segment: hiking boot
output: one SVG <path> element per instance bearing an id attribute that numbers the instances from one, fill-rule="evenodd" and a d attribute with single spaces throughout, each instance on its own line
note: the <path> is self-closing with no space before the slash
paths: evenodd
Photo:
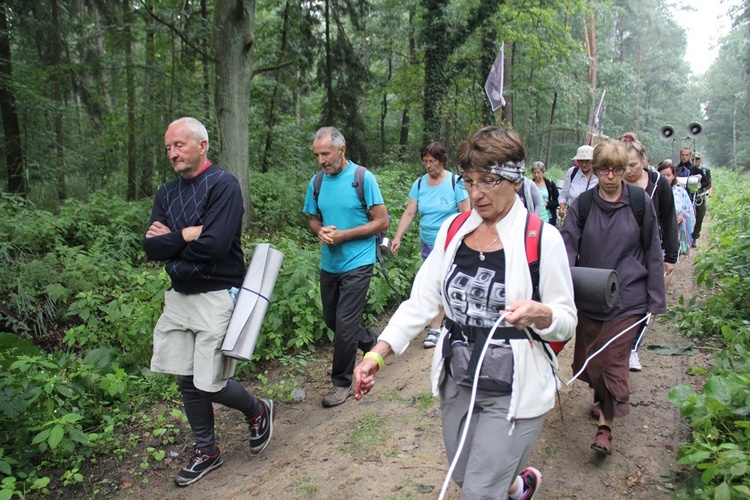
<path id="1" fill-rule="evenodd" d="M 262 407 L 262 411 L 260 415 L 252 419 L 248 419 L 248 423 L 250 428 L 250 453 L 254 455 L 260 454 L 268 445 L 271 439 L 273 433 L 274 405 L 272 399 L 260 398 L 259 401 Z"/>
<path id="2" fill-rule="evenodd" d="M 425 349 L 433 348 L 437 346 L 438 338 L 439 331 L 430 330 L 424 340 L 423 345 Z"/>
<path id="3" fill-rule="evenodd" d="M 334 407 L 339 405 L 345 402 L 352 394 L 352 390 L 351 386 L 342 387 L 334 386 L 331 390 L 329 394 L 323 397 L 322 402 L 323 407 Z"/>
<path id="4" fill-rule="evenodd" d="M 629 368 L 631 372 L 639 372 L 642 370 L 642 366 L 639 360 L 638 354 L 636 350 L 631 350 L 629 361 Z"/>
<path id="5" fill-rule="evenodd" d="M 532 467 L 528 467 L 520 475 L 521 478 L 524 484 L 524 491 L 521 500 L 528 500 L 532 499 L 535 493 L 540 486 L 542 481 L 542 476 L 539 470 Z"/>
<path id="6" fill-rule="evenodd" d="M 182 487 L 187 486 L 196 482 L 209 472 L 221 466 L 223 462 L 218 446 L 214 455 L 210 456 L 196 447 L 193 456 L 185 467 L 180 470 L 174 480 L 175 484 Z"/>

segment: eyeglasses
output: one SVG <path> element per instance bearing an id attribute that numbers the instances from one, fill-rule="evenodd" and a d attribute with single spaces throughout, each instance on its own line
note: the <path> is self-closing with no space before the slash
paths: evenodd
<path id="1" fill-rule="evenodd" d="M 476 187 L 479 192 L 488 192 L 501 183 L 506 179 L 502 178 L 496 179 L 487 178 L 479 181 L 475 181 L 469 178 L 463 177 L 459 177 L 460 181 L 458 185 L 465 190 L 469 192 L 472 188 Z"/>
<path id="2" fill-rule="evenodd" d="M 424 165 L 436 165 L 440 163 L 440 161 L 436 159 L 423 159 L 422 161 Z"/>
<path id="3" fill-rule="evenodd" d="M 594 167 L 593 170 L 596 175 L 601 175 L 606 176 L 611 173 L 617 176 L 624 175 L 625 171 L 626 171 L 626 167 L 616 167 L 611 169 L 607 168 L 599 167 Z"/>

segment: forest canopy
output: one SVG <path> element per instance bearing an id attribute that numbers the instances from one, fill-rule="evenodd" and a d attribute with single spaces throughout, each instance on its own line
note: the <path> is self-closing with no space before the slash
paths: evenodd
<path id="1" fill-rule="evenodd" d="M 252 209 L 252 173 L 292 168 L 315 171 L 309 147 L 311 134 L 321 125 L 336 125 L 346 134 L 350 158 L 377 169 L 394 161 L 416 162 L 418 149 L 428 140 L 442 140 L 451 152 L 471 130 L 500 120 L 488 105 L 483 86 L 501 43 L 505 42 L 505 99 L 501 124 L 517 129 L 526 141 L 529 160 L 566 167 L 576 148 L 587 140 L 595 123 L 594 110 L 606 91 L 596 131 L 614 137 L 633 130 L 645 144 L 654 164 L 685 146 L 703 150 L 707 164 L 745 170 L 750 164 L 748 73 L 748 1 L 734 14 L 734 30 L 721 42 L 720 55 L 706 75 L 692 75 L 685 59 L 688 33 L 675 22 L 667 0 L 523 0 L 405 0 L 216 1 L 204 0 L 51 0 L 42 2 L 0 1 L 0 87 L 4 140 L 0 162 L 4 192 L 22 195 L 43 208 L 53 208 L 66 198 L 84 198 L 99 188 L 129 201 L 149 197 L 171 174 L 162 151 L 162 135 L 167 124 L 179 116 L 194 115 L 208 125 L 212 159 L 234 173 L 242 182 L 248 209 Z M 703 134 L 694 141 L 685 138 L 685 127 L 694 121 L 703 125 Z M 659 130 L 667 124 L 676 128 L 675 141 L 660 141 Z"/>

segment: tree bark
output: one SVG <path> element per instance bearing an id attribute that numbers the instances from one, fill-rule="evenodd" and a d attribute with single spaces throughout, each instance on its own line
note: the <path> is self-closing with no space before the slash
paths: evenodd
<path id="1" fill-rule="evenodd" d="M 161 148 L 156 146 L 160 143 L 153 140 L 157 127 L 158 115 L 154 113 L 142 113 L 141 120 L 143 124 L 142 131 L 142 147 L 145 154 L 141 165 L 138 198 L 151 197 L 154 193 L 153 178 L 160 156 L 157 151 L 162 152 Z M 143 100 L 146 103 L 154 102 L 156 82 L 155 76 L 157 69 L 155 54 L 155 32 L 154 21 L 150 15 L 144 15 L 145 31 L 144 52 L 145 72 L 144 77 Z M 144 2 L 144 6 L 148 11 L 153 11 L 153 5 L 150 0 Z"/>
<path id="2" fill-rule="evenodd" d="M 7 0 L 0 0 L 0 111 L 2 115 L 4 135 L 4 146 L 7 166 L 8 184 L 8 192 L 26 198 L 28 191 L 26 179 L 20 128 L 18 118 L 16 106 L 12 65 L 11 48 L 8 26 L 7 11 Z"/>
<path id="3" fill-rule="evenodd" d="M 513 42 L 508 42 L 505 47 L 504 68 L 504 74 L 503 79 L 504 87 L 503 94 L 506 102 L 505 106 L 500 108 L 501 116 L 501 120 L 499 120 L 499 126 L 503 123 L 512 124 L 514 120 L 513 93 L 513 87 L 512 83 L 514 56 L 515 46 Z"/>
<path id="4" fill-rule="evenodd" d="M 58 200 L 62 201 L 67 198 L 66 180 L 65 175 L 67 170 L 65 164 L 64 145 L 63 112 L 65 105 L 63 94 L 62 81 L 62 48 L 63 38 L 59 18 L 59 8 L 57 0 L 50 0 L 52 28 L 52 45 L 50 49 L 51 63 L 54 72 L 52 78 L 52 98 L 56 105 L 54 112 L 55 143 L 56 161 L 56 169 Z"/>
<path id="5" fill-rule="evenodd" d="M 131 14 L 130 0 L 122 0 L 123 27 L 122 32 L 125 56 L 127 116 L 127 201 L 133 201 L 136 199 L 137 187 L 137 161 L 136 138 L 135 105 L 135 84 L 132 51 Z"/>
<path id="6" fill-rule="evenodd" d="M 597 59 L 595 15 L 591 12 L 588 25 L 584 21 L 584 36 L 589 62 L 587 78 L 591 99 L 591 104 L 589 107 L 587 119 L 587 137 L 586 144 L 591 144 L 593 137 L 593 123 L 596 104 L 597 72 Z"/>
<path id="7" fill-rule="evenodd" d="M 273 136 L 276 119 L 276 111 L 281 92 L 282 72 L 282 68 L 280 67 L 275 70 L 275 82 L 274 91 L 271 100 L 268 119 L 265 146 L 261 163 L 261 173 L 267 173 L 269 169 L 270 163 L 269 157 L 273 146 Z M 288 49 L 288 35 L 289 23 L 290 5 L 288 0 L 285 5 L 282 29 L 281 43 L 279 55 L 277 59 L 279 66 L 281 65 Z"/>
<path id="8" fill-rule="evenodd" d="M 325 64 L 326 70 L 325 79 L 326 97 L 324 116 L 324 123 L 329 126 L 332 126 L 334 121 L 334 114 L 333 105 L 334 101 L 333 78 L 333 69 L 331 39 L 331 34 L 330 29 L 331 23 L 330 2 L 333 0 L 325 0 L 324 19 L 325 17 Z"/>
<path id="9" fill-rule="evenodd" d="M 218 155 L 218 164 L 236 177 L 240 183 L 245 206 L 245 225 L 253 219 L 252 206 L 249 187 L 249 132 L 248 123 L 250 78 L 252 71 L 252 58 L 254 46 L 254 34 L 255 0 L 223 0 L 215 4 L 215 40 L 216 66 L 215 70 L 216 110 L 221 148 Z"/>
<path id="10" fill-rule="evenodd" d="M 426 27 L 424 31 L 425 36 L 423 103 L 423 116 L 424 122 L 423 139 L 425 143 L 435 140 L 439 140 L 442 120 L 443 108 L 448 91 L 449 81 L 447 74 L 448 59 L 480 25 L 488 20 L 504 0 L 484 0 L 472 9 L 465 24 L 461 26 L 450 26 L 448 20 L 448 12 L 449 0 L 422 0 L 425 11 L 424 18 Z"/>
<path id="11" fill-rule="evenodd" d="M 556 90 L 554 93 L 552 106 L 551 107 L 550 117 L 549 128 L 547 139 L 547 148 L 545 160 L 545 165 L 549 166 L 550 159 L 551 155 L 552 139 L 554 119 L 557 103 L 558 94 Z"/>
<path id="12" fill-rule="evenodd" d="M 409 114 L 410 106 L 408 102 L 404 106 L 402 114 L 401 124 L 399 138 L 399 158 L 402 162 L 407 156 L 408 140 L 410 124 L 410 118 Z"/>

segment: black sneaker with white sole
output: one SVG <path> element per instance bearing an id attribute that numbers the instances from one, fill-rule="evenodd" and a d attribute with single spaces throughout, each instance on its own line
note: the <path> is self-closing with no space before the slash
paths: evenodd
<path id="1" fill-rule="evenodd" d="M 248 423 L 250 427 L 250 452 L 254 455 L 260 454 L 268 445 L 271 439 L 273 432 L 274 404 L 271 399 L 262 398 L 258 399 L 262 407 L 262 411 L 260 415 L 252 419 L 248 419 Z"/>
<path id="2" fill-rule="evenodd" d="M 195 447 L 193 456 L 185 467 L 180 470 L 174 480 L 175 484 L 183 487 L 194 483 L 200 479 L 209 472 L 221 466 L 223 462 L 218 446 L 214 455 L 208 455 L 197 447 Z"/>

